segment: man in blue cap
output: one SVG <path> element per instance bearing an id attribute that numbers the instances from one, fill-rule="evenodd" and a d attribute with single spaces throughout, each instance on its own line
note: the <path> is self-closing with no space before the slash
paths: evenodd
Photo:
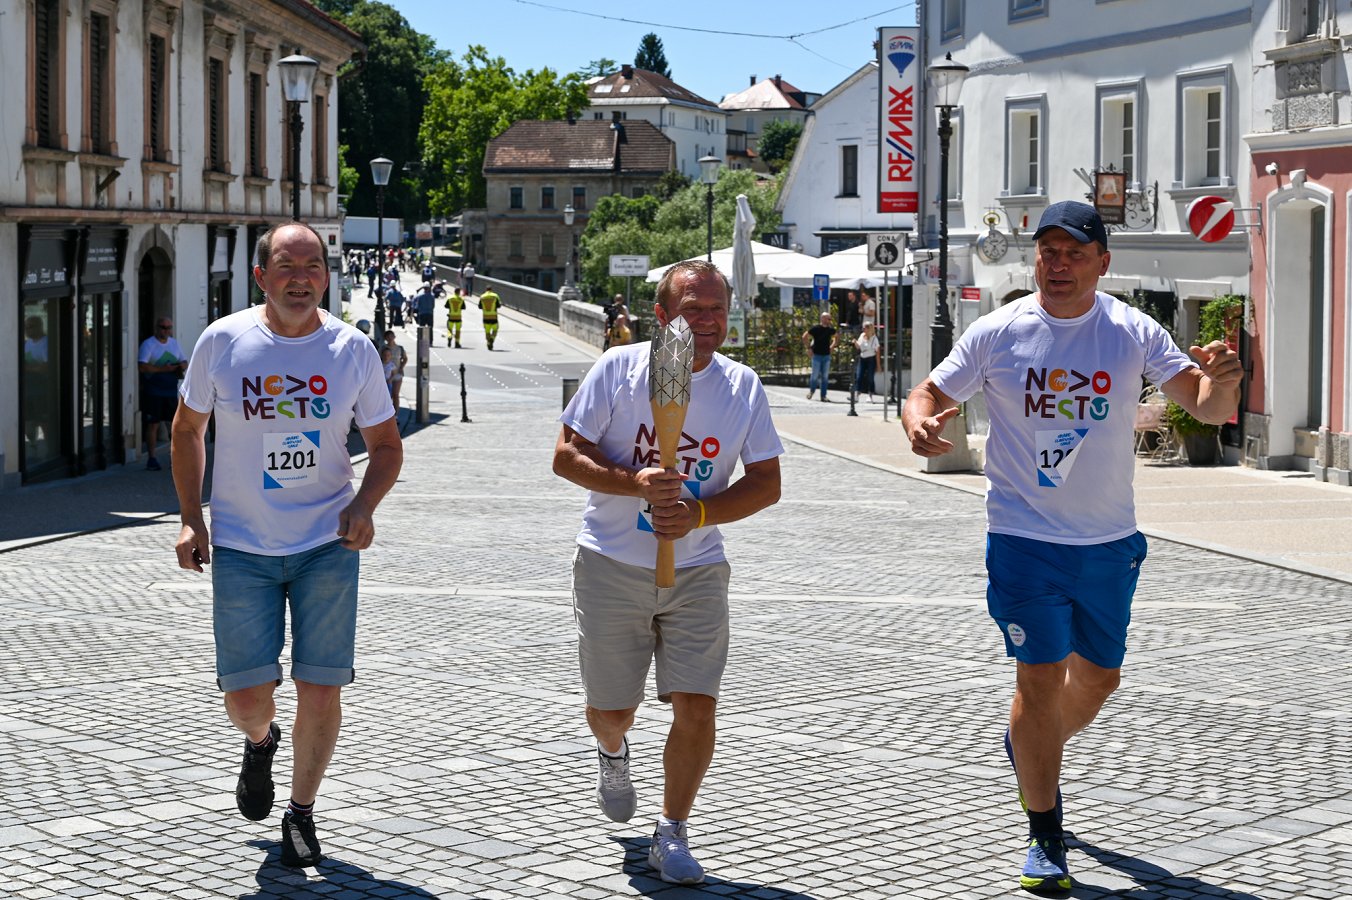
<path id="1" fill-rule="evenodd" d="M 1020 886 L 1037 894 L 1071 889 L 1063 832 L 1059 779 L 1065 742 L 1089 724 L 1118 685 L 1131 605 L 1147 543 L 1136 527 L 1131 483 L 1134 473 L 1132 428 L 1143 376 L 1198 419 L 1216 424 L 1226 421 L 1237 408 L 1242 370 L 1238 356 L 1219 340 L 1183 353 L 1160 324 L 1096 288 L 1110 266 L 1107 231 L 1094 207 L 1068 200 L 1047 207 L 1035 232 L 1037 293 L 1014 301 L 981 318 L 963 334 L 952 351 L 909 396 L 901 418 L 914 453 L 931 458 L 953 449 L 941 433 L 961 402 L 982 390 L 989 411 L 990 430 L 986 445 L 988 610 L 1002 630 L 1007 655 L 1016 659 L 1017 680 L 1005 742 L 1031 830 Z"/>

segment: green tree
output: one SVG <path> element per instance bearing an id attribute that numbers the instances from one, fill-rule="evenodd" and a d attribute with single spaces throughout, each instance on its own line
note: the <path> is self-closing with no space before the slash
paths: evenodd
<path id="1" fill-rule="evenodd" d="M 402 177 L 402 165 L 421 158 L 416 124 L 427 102 L 423 80 L 445 57 L 430 37 L 415 30 L 395 7 L 373 0 L 319 0 L 318 7 L 361 35 L 368 48 L 361 59 L 345 66 L 339 73 L 339 143 L 348 147 L 348 158 L 359 179 L 347 204 L 350 215 L 375 215 L 375 192 L 369 171 L 369 160 L 383 156 L 395 161 L 395 171 L 385 193 L 384 215 L 391 217 L 411 217 L 421 206 L 417 185 Z"/>
<path id="2" fill-rule="evenodd" d="M 667 78 L 671 78 L 671 71 L 664 53 L 662 42 L 656 34 L 651 32 L 644 35 L 640 43 L 634 62 L 635 67 L 660 74 Z"/>
<path id="3" fill-rule="evenodd" d="M 612 59 L 603 57 L 599 59 L 591 61 L 578 72 L 585 79 L 613 74 L 618 68 L 617 62 Z"/>
<path id="4" fill-rule="evenodd" d="M 351 154 L 350 149 L 346 144 L 340 144 L 338 156 L 339 166 L 339 194 L 350 198 L 356 189 L 360 181 L 361 175 L 360 171 L 353 166 L 349 164 L 348 160 Z"/>
<path id="5" fill-rule="evenodd" d="M 657 183 L 654 187 L 654 191 L 659 198 L 664 201 L 668 200 L 687 187 L 692 183 L 692 179 L 675 170 L 668 170 L 659 178 Z"/>
<path id="6" fill-rule="evenodd" d="M 617 196 L 599 199 L 581 239 L 580 267 L 583 286 L 588 298 L 599 303 L 625 288 L 625 280 L 608 276 L 610 255 L 649 255 L 651 266 L 656 267 L 705 254 L 707 236 L 707 187 L 692 183 L 664 202 L 652 195 L 633 200 Z M 767 231 L 777 228 L 781 217 L 774 207 L 779 188 L 778 182 L 760 182 L 750 170 L 723 170 L 714 188 L 713 241 L 715 249 L 731 245 L 737 194 L 746 194 L 757 220 L 757 229 Z M 650 303 L 655 295 L 655 284 L 634 283 L 632 301 Z"/>
<path id="7" fill-rule="evenodd" d="M 449 214 L 465 208 L 486 205 L 486 189 L 482 172 L 487 142 L 521 119 L 560 119 L 579 112 L 587 105 L 585 82 L 576 72 L 560 76 L 549 68 L 517 74 L 502 57 L 490 57 L 484 46 L 472 45 L 460 61 L 445 59 L 427 77 L 425 86 L 428 97 L 419 131 L 429 186 L 428 201 L 431 215 Z"/>
<path id="8" fill-rule="evenodd" d="M 757 151 L 772 173 L 777 173 L 783 170 L 792 159 L 803 131 L 803 122 L 780 120 L 774 120 L 765 124 L 760 137 L 757 142 Z"/>

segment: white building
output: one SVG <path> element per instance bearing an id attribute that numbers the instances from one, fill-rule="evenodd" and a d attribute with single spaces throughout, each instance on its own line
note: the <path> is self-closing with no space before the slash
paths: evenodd
<path id="1" fill-rule="evenodd" d="M 926 66 L 948 55 L 971 68 L 954 111 L 947 204 L 950 248 L 950 295 L 977 298 L 953 303 L 959 330 L 982 312 L 1034 290 L 1032 233 L 1045 206 L 1064 199 L 1091 200 L 1095 172 L 1125 172 L 1126 220 L 1110 234 L 1111 267 L 1100 288 L 1139 303 L 1170 325 L 1184 344 L 1196 336 L 1199 305 L 1221 294 L 1249 294 L 1249 240 L 1240 228 L 1218 243 L 1202 244 L 1189 231 L 1186 216 L 1191 201 L 1210 194 L 1249 208 L 1248 155 L 1240 137 L 1251 130 L 1249 50 L 1254 26 L 1250 0 L 1218 0 L 1069 3 L 1046 0 L 1015 0 L 997 7 L 977 0 L 926 0 L 919 9 Z M 922 243 L 936 249 L 938 241 L 939 148 L 932 111 L 926 143 L 926 206 Z M 934 308 L 916 285 L 913 378 L 928 372 L 929 325 Z M 920 249 L 917 281 L 937 279 L 937 259 Z"/>
<path id="2" fill-rule="evenodd" d="M 278 60 L 299 51 L 319 62 L 311 100 L 301 106 L 304 123 L 299 166 L 301 218 L 330 233 L 337 249 L 337 68 L 364 48 L 358 35 L 300 0 L 0 0 L 0 54 L 7 77 L 0 79 L 0 106 L 12 113 L 0 138 L 0 166 L 15 176 L 0 183 L 0 271 L 9 275 L 16 300 L 0 311 L 0 332 L 27 338 L 0 342 L 0 489 L 128 462 L 140 453 L 137 350 L 159 316 L 172 317 L 178 339 L 188 352 L 208 322 L 250 303 L 251 248 L 262 230 L 291 216 L 291 147 Z M 338 305 L 335 283 L 329 293 L 332 308 Z"/>
<path id="3" fill-rule="evenodd" d="M 755 75 L 750 76 L 750 85 L 745 90 L 725 96 L 718 106 L 729 114 L 726 164 L 731 168 L 752 168 L 760 172 L 768 172 L 768 168 L 760 158 L 758 144 L 760 136 L 766 124 L 775 121 L 805 123 L 810 114 L 809 109 L 823 95 L 800 90 L 776 74 L 773 78 L 757 81 Z"/>
<path id="4" fill-rule="evenodd" d="M 715 104 L 689 91 L 662 75 L 624 64 L 618 72 L 594 80 L 587 85 L 591 114 L 594 119 L 645 120 L 654 125 L 676 145 L 676 170 L 690 178 L 698 178 L 700 171 L 698 159 L 711 155 L 724 160 L 727 150 L 727 114 Z"/>

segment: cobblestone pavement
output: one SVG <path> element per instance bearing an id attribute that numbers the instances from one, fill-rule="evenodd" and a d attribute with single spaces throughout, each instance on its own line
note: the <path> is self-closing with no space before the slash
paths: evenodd
<path id="1" fill-rule="evenodd" d="M 643 706 L 632 740 L 641 811 L 629 825 L 610 824 L 593 805 L 594 754 L 582 719 L 567 576 L 584 493 L 550 474 L 562 372 L 585 369 L 585 357 L 560 338 L 509 325 L 488 371 L 468 375 L 470 424 L 460 422 L 458 383 L 433 394 L 433 425 L 408 435 L 404 477 L 378 513 L 378 545 L 364 555 L 357 683 L 346 692 L 346 726 L 316 811 L 329 862 L 298 872 L 278 865 L 277 817 L 256 825 L 237 816 L 232 795 L 240 741 L 225 720 L 213 683 L 208 578 L 174 569 L 170 519 L 0 553 L 0 894 L 7 897 L 250 898 L 492 898 L 721 897 L 807 900 L 1016 896 L 1023 821 L 1001 743 L 1013 671 L 983 610 L 983 517 L 979 498 L 793 445 L 784 459 L 784 500 L 758 517 L 726 528 L 733 566 L 733 649 L 721 704 L 719 750 L 692 819 L 692 844 L 711 874 L 707 886 L 683 889 L 654 880 L 644 859 L 660 796 L 660 745 L 669 716 L 657 703 Z M 1097 723 L 1072 743 L 1064 782 L 1076 897 L 1336 898 L 1352 895 L 1352 587 L 1157 540 L 1142 575 L 1123 687 Z M 289 731 L 293 690 L 281 688 L 279 719 Z M 290 741 L 279 752 L 279 795 L 285 798 Z M 776 416 L 794 416 L 810 405 L 776 399 Z"/>

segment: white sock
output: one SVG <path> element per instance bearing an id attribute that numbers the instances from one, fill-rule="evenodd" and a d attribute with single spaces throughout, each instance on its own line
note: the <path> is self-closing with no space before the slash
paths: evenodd
<path id="1" fill-rule="evenodd" d="M 604 745 L 598 740 L 597 745 L 598 752 L 607 757 L 613 759 L 624 759 L 627 755 L 627 739 L 622 739 L 621 747 L 619 753 L 612 753 L 605 749 Z"/>
<path id="2" fill-rule="evenodd" d="M 658 829 L 674 830 L 685 823 L 685 820 L 675 820 L 667 818 L 665 815 L 659 814 L 657 825 Z"/>

